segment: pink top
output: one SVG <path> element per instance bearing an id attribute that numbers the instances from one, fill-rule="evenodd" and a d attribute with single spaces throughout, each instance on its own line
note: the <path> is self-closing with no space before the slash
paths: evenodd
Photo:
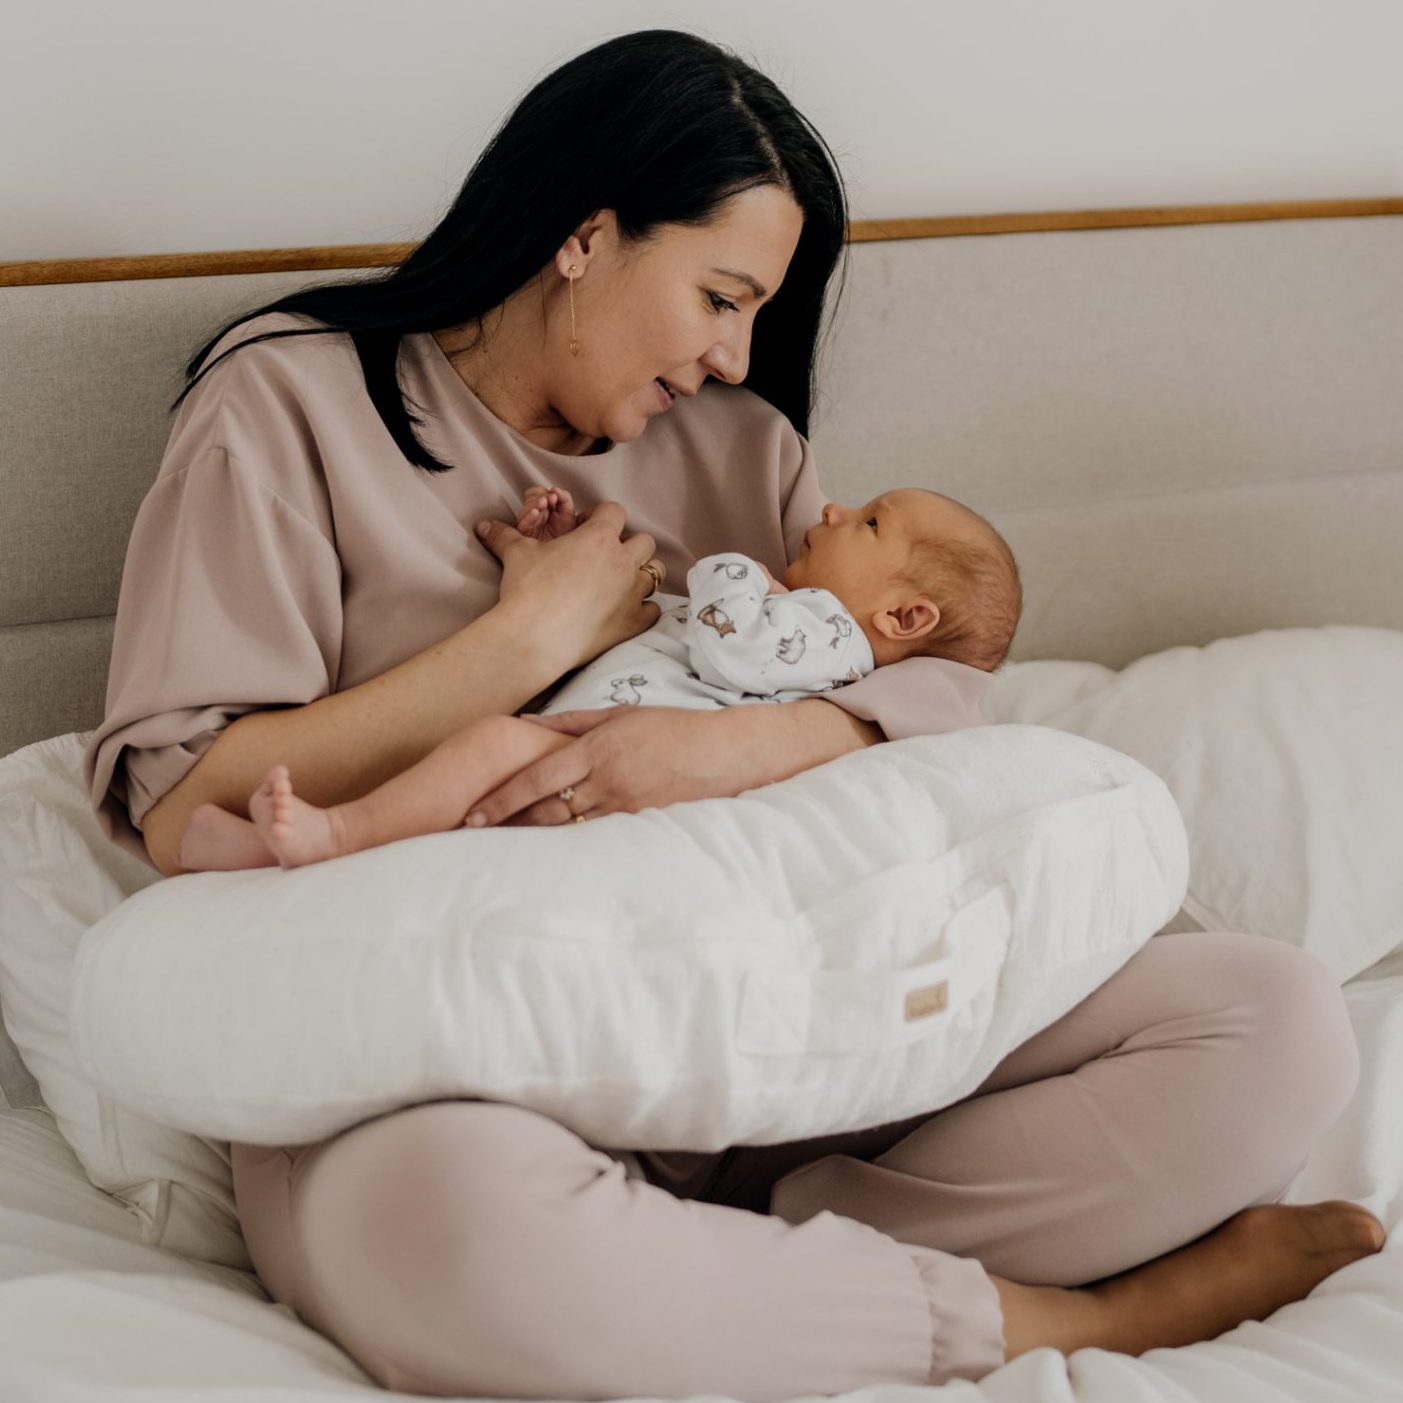
<path id="1" fill-rule="evenodd" d="M 539 448 L 493 414 L 466 386 L 429 333 L 402 339 L 398 372 L 421 420 L 420 437 L 455 471 L 431 475 L 407 463 L 374 411 L 348 334 L 273 340 L 239 351 L 207 374 L 180 407 L 158 474 L 136 517 L 124 561 L 104 715 L 84 754 L 84 775 L 100 826 L 120 846 L 150 863 L 139 829 L 145 813 L 190 770 L 228 724 L 254 709 L 305 704 L 379 675 L 460 629 L 497 602 L 502 567 L 471 529 L 483 516 L 514 521 L 525 487 L 552 483 L 570 490 L 580 508 L 611 498 L 628 510 L 627 531 L 651 533 L 670 580 L 683 580 L 697 558 L 724 551 L 743 551 L 780 575 L 825 504 L 809 444 L 777 409 L 748 389 L 712 380 L 652 422 L 639 439 L 580 457 Z M 822 698 L 880 726 L 890 740 L 986 723 L 977 706 L 991 674 L 954 661 L 914 658 L 884 667 Z M 233 329 L 211 355 L 263 331 L 309 324 L 300 316 L 272 312 Z"/>

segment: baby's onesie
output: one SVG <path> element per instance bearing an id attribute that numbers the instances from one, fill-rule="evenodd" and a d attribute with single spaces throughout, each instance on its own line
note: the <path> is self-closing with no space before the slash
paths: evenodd
<path id="1" fill-rule="evenodd" d="M 565 681 L 539 714 L 620 705 L 654 705 L 713 709 L 739 704 L 792 701 L 827 692 L 859 680 L 875 669 L 875 659 L 865 634 L 839 599 L 828 590 L 808 587 L 771 595 L 765 572 L 755 560 L 741 553 L 719 553 L 700 558 L 687 573 L 687 596 L 656 593 L 650 597 L 662 607 L 661 618 L 646 631 L 604 652 Z"/>

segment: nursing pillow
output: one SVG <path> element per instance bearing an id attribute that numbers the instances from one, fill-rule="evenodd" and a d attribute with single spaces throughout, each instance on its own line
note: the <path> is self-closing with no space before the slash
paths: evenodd
<path id="1" fill-rule="evenodd" d="M 1002 1058 L 1100 986 L 1178 911 L 1187 887 L 1187 834 L 1167 785 L 1142 764 L 1095 741 L 1037 725 L 1007 724 L 880 744 L 736 797 L 694 801 L 552 828 L 454 829 L 307 866 L 179 875 L 137 891 L 87 930 L 77 954 L 68 1016 L 77 1064 L 100 1092 L 154 1122 L 202 1137 L 270 1144 L 312 1142 L 399 1106 L 457 1095 L 506 1101 L 545 1113 L 596 1146 L 711 1151 L 861 1129 L 936 1110 L 973 1092 Z"/>

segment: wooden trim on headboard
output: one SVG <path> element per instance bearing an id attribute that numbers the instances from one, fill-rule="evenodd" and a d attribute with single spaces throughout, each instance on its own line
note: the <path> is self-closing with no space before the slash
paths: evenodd
<path id="1" fill-rule="evenodd" d="M 865 221 L 849 225 L 849 241 L 881 240 L 1031 232 L 1063 231 L 1251 221 L 1370 216 L 1403 214 L 1403 197 L 1383 197 L 1367 199 L 1193 206 L 1137 207 L 1114 209 Z"/>
<path id="2" fill-rule="evenodd" d="M 848 225 L 848 242 L 860 242 L 996 234 L 1295 219 L 1350 217 L 1403 214 L 1403 197 L 1380 197 L 1366 199 L 1064 211 L 855 221 Z M 390 243 L 64 260 L 40 260 L 0 263 L 0 286 L 12 286 L 394 266 L 417 246 L 413 243 Z"/>

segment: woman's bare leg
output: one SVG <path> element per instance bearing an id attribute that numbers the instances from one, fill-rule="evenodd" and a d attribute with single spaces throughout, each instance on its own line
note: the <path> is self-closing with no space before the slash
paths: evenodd
<path id="1" fill-rule="evenodd" d="M 1000 1297 L 1007 1359 L 1044 1345 L 1069 1353 L 1081 1347 L 1098 1347 L 1136 1356 L 1152 1348 L 1184 1345 L 1215 1338 L 1247 1320 L 1263 1320 L 1288 1303 L 1304 1298 L 1320 1281 L 1354 1261 L 1382 1249 L 1387 1232 L 1373 1213 L 1350 1201 L 1337 1200 L 1311 1205 L 1258 1205 L 1243 1210 L 1203 1238 L 1131 1270 L 1082 1288 L 1023 1285 L 990 1275 Z"/>
<path id="2" fill-rule="evenodd" d="M 454 734 L 414 765 L 359 799 L 321 809 L 295 796 L 286 766 L 274 766 L 250 800 L 250 813 L 264 841 L 283 867 L 293 867 L 341 856 L 415 836 L 458 828 L 474 802 L 540 757 L 571 742 L 574 737 L 510 716 L 491 716 L 474 722 Z"/>

